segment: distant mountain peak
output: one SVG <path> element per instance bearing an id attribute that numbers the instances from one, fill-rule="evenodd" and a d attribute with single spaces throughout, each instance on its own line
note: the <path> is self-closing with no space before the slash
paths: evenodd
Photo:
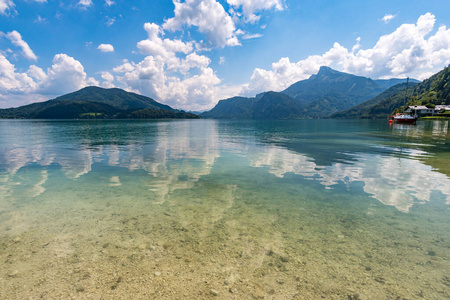
<path id="1" fill-rule="evenodd" d="M 88 92 L 98 90 L 109 90 L 98 86 L 86 86 L 86 87 L 79 89 L 81 90 L 75 91 L 77 92 L 84 91 Z"/>
<path id="2" fill-rule="evenodd" d="M 127 91 L 117 88 L 105 88 L 97 86 L 87 86 L 79 90 L 74 92 L 74 93 L 81 92 L 86 92 L 101 91 L 110 92 L 114 91 L 119 92 L 125 92 Z"/>
<path id="3" fill-rule="evenodd" d="M 341 74 L 351 75 L 333 69 L 327 66 L 321 66 L 319 70 L 319 71 L 316 76 L 321 76 L 338 75 L 343 75 Z"/>
<path id="4" fill-rule="evenodd" d="M 319 70 L 318 74 L 323 73 L 329 73 L 334 71 L 333 69 L 327 66 L 321 66 Z"/>

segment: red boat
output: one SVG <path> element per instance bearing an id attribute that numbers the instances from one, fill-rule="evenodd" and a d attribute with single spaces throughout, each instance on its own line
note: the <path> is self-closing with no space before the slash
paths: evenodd
<path id="1" fill-rule="evenodd" d="M 414 115 L 402 114 L 397 114 L 393 116 L 391 116 L 389 123 L 395 122 L 393 123 L 404 124 L 415 124 L 416 120 L 417 122 L 418 117 Z"/>

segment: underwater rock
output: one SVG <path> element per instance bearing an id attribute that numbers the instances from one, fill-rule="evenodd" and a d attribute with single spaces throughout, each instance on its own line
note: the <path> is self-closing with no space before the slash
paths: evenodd
<path id="1" fill-rule="evenodd" d="M 283 262 L 288 262 L 289 261 L 288 257 L 284 256 L 280 256 L 280 260 Z"/>
<path id="2" fill-rule="evenodd" d="M 353 293 L 355 294 L 348 295 L 348 300 L 368 300 L 367 296 L 364 295 L 359 293 Z"/>
<path id="3" fill-rule="evenodd" d="M 212 289 L 210 290 L 210 294 L 212 294 L 214 296 L 218 296 L 219 294 L 220 293 L 216 290 Z"/>
<path id="4" fill-rule="evenodd" d="M 76 287 L 76 291 L 79 292 L 84 292 L 85 288 L 81 285 L 77 285 Z"/>
<path id="5" fill-rule="evenodd" d="M 6 276 L 14 278 L 18 276 L 19 275 L 19 271 L 17 270 L 15 270 L 11 272 Z"/>

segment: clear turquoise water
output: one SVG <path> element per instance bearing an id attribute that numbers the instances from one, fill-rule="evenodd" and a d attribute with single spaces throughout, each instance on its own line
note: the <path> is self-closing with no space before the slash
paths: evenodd
<path id="1" fill-rule="evenodd" d="M 450 295 L 450 177 L 450 137 L 448 121 L 420 121 L 416 126 L 400 125 L 389 126 L 386 121 L 321 120 L 269 121 L 223 121 L 209 120 L 143 121 L 43 121 L 0 120 L 0 260 L 4 267 L 0 268 L 0 299 L 45 298 L 119 298 L 138 299 L 161 298 L 284 299 L 403 299 L 448 299 Z"/>

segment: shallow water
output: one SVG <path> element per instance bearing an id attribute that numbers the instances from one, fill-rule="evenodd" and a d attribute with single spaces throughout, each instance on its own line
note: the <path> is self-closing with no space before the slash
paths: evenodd
<path id="1" fill-rule="evenodd" d="M 0 299 L 183 299 L 318 299 L 450 299 L 450 137 L 448 121 L 419 121 L 417 125 L 388 125 L 386 121 L 321 120 L 269 121 L 225 121 L 205 120 L 151 121 L 0 121 L 0 295 Z"/>

